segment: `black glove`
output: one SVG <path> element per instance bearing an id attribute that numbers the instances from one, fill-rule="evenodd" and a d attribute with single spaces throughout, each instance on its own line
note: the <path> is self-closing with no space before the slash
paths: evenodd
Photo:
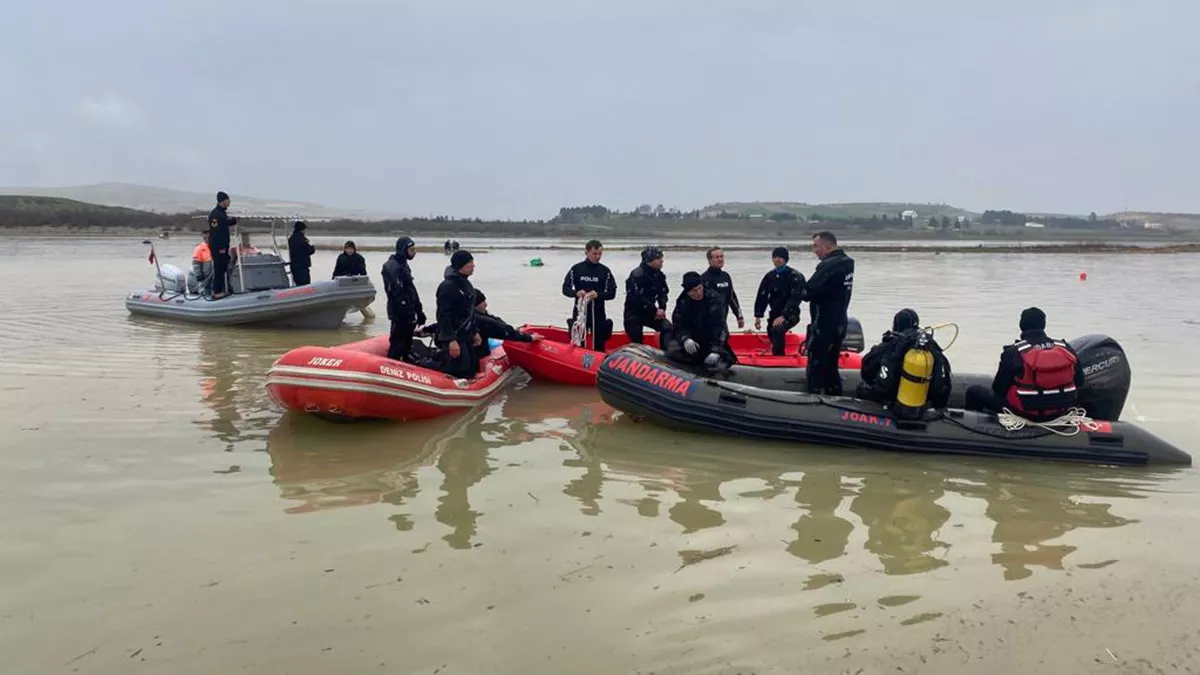
<path id="1" fill-rule="evenodd" d="M 229 225 L 231 226 L 236 225 L 238 221 L 238 217 L 230 217 L 229 220 Z"/>

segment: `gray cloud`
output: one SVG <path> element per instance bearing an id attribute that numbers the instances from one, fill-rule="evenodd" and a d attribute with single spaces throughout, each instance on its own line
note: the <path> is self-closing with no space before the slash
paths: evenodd
<path id="1" fill-rule="evenodd" d="M 972 208 L 1002 207 L 1057 211 L 1109 211 L 1127 207 L 1199 211 L 1193 153 L 1200 144 L 1200 47 L 1189 33 L 1200 17 L 1195 0 L 1116 1 L 1018 0 L 977 7 L 958 2 L 657 1 L 557 2 L 539 0 L 436 2 L 274 0 L 186 3 L 136 1 L 40 3 L 20 0 L 6 12 L 20 28 L 0 43 L 0 88 L 15 95 L 0 108 L 0 184 L 130 181 L 207 191 L 217 186 L 236 192 L 418 213 L 543 217 L 563 204 L 599 202 L 626 208 L 647 201 L 690 206 L 727 199 L 948 201 Z"/>

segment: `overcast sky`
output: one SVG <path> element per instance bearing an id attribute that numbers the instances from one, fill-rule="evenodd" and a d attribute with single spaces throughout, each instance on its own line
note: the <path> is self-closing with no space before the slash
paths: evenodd
<path id="1" fill-rule="evenodd" d="M 0 54 L 0 185 L 58 185 L 119 181 L 423 214 L 545 217 L 562 205 L 596 203 L 628 209 L 644 202 L 691 208 L 722 200 L 947 202 L 976 210 L 991 208 L 1076 212 L 1134 209 L 1200 212 L 1200 0 L 1008 0 L 997 2 L 862 0 L 469 0 L 210 0 L 6 0 Z"/>

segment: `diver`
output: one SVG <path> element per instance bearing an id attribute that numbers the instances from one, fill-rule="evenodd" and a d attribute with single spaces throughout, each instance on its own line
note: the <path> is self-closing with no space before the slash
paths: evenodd
<path id="1" fill-rule="evenodd" d="M 403 236 L 396 240 L 396 253 L 388 258 L 381 270 L 387 302 L 387 312 L 391 325 L 387 357 L 391 359 L 412 362 L 412 347 L 414 328 L 424 323 L 426 319 L 409 264 L 416 254 L 415 242 L 409 237 Z"/>
<path id="2" fill-rule="evenodd" d="M 593 335 L 593 350 L 601 352 L 605 351 L 606 343 L 612 332 L 613 322 L 607 318 L 605 302 L 615 299 L 617 291 L 615 278 L 610 269 L 600 262 L 603 252 L 603 247 L 600 241 L 594 239 L 587 242 L 585 246 L 585 259 L 572 266 L 563 279 L 562 294 L 566 297 L 587 300 L 585 325 L 587 332 Z M 578 320 L 576 306 L 568 322 L 568 329 Z"/>
<path id="3" fill-rule="evenodd" d="M 854 261 L 837 244 L 836 238 L 831 232 L 823 231 L 812 236 L 812 250 L 820 261 L 806 285 L 805 295 L 809 303 L 810 321 L 806 334 L 807 376 L 807 388 L 810 393 L 824 393 L 836 396 L 842 395 L 842 385 L 838 363 L 847 329 L 848 317 L 847 312 L 851 297 L 854 275 Z"/>
<path id="4" fill-rule="evenodd" d="M 745 324 L 739 301 L 729 274 L 723 270 L 724 264 L 724 251 L 719 247 L 712 247 L 705 253 L 709 266 L 701 276 L 706 287 L 716 292 L 725 306 L 723 317 L 727 317 L 729 310 L 734 314 L 739 329 L 744 328 Z"/>
<path id="5" fill-rule="evenodd" d="M 473 255 L 463 248 L 452 253 L 450 264 L 445 270 L 443 279 L 436 290 L 436 313 L 438 328 L 435 340 L 437 345 L 446 357 L 443 371 L 455 377 L 469 379 L 476 376 L 478 368 L 478 349 L 483 343 L 475 318 L 475 291 L 468 278 L 473 274 L 475 265 Z"/>
<path id="6" fill-rule="evenodd" d="M 288 240 L 288 250 L 290 261 L 290 267 L 294 284 L 300 286 L 311 284 L 311 257 L 315 252 L 315 248 L 308 240 L 305 233 L 307 226 L 303 221 L 296 221 L 293 226 L 293 231 Z"/>
<path id="7" fill-rule="evenodd" d="M 194 249 L 192 255 L 192 268 L 188 280 L 189 292 L 204 295 L 209 294 L 213 271 L 213 256 L 209 245 L 210 235 L 208 230 L 201 232 L 202 240 Z"/>
<path id="8" fill-rule="evenodd" d="M 723 370 L 736 363 L 736 357 L 729 345 L 729 334 L 726 318 L 726 306 L 720 295 L 705 285 L 702 275 L 690 270 L 684 274 L 682 284 L 683 292 L 678 296 L 672 316 L 672 332 L 665 351 L 668 358 L 681 363 L 693 365 L 703 364 L 710 371 Z"/>
<path id="9" fill-rule="evenodd" d="M 475 319 L 480 334 L 484 339 L 507 340 L 521 342 L 534 342 L 542 340 L 543 336 L 537 333 L 525 333 L 515 328 L 499 317 L 489 312 L 485 294 L 477 286 L 475 290 Z M 435 336 L 438 331 L 438 323 L 427 325 L 420 329 L 419 334 L 424 337 Z"/>
<path id="10" fill-rule="evenodd" d="M 660 346 L 667 343 L 672 324 L 665 318 L 669 291 L 665 275 L 661 270 L 663 263 L 663 252 L 656 247 L 647 247 L 641 253 L 641 264 L 629 274 L 625 284 L 624 329 L 631 343 L 644 343 L 644 328 L 650 328 L 658 332 Z"/>
<path id="11" fill-rule="evenodd" d="M 905 355 L 917 344 L 920 332 L 919 317 L 914 310 L 906 308 L 896 313 L 893 319 L 892 329 L 884 334 L 880 343 L 871 348 L 863 358 L 860 372 L 862 379 L 856 390 L 856 397 L 889 405 L 895 401 L 903 373 Z M 924 346 L 933 356 L 933 364 L 926 405 L 935 408 L 945 408 L 949 401 L 952 385 L 952 375 L 949 362 L 942 349 L 930 336 Z"/>
<path id="12" fill-rule="evenodd" d="M 780 246 L 772 250 L 773 269 L 764 275 L 757 292 L 754 311 L 755 319 L 754 330 L 760 330 L 764 314 L 769 308 L 767 333 L 771 343 L 773 355 L 784 356 L 787 333 L 800 322 L 800 308 L 805 292 L 805 278 L 801 273 L 788 265 L 789 255 L 787 248 Z"/>
<path id="13" fill-rule="evenodd" d="M 343 251 L 338 257 L 335 263 L 335 267 L 333 271 L 332 278 L 336 278 L 346 276 L 368 276 L 365 260 L 362 255 L 358 253 L 354 241 L 348 240 L 344 244 Z"/>
<path id="14" fill-rule="evenodd" d="M 227 210 L 231 203 L 229 195 L 223 191 L 219 191 L 216 196 L 217 204 L 209 214 L 208 221 L 209 243 L 213 260 L 213 271 L 211 287 L 212 291 L 211 299 L 215 300 L 229 296 L 228 283 L 228 276 L 230 260 L 231 227 L 237 224 L 237 218 L 228 216 Z"/>
<path id="15" fill-rule="evenodd" d="M 965 407 L 970 410 L 998 413 L 1005 409 L 1027 420 L 1035 422 L 1047 422 L 1063 415 L 1078 404 L 1079 389 L 1084 386 L 1085 376 L 1077 354 L 1067 342 L 1049 337 L 1045 331 L 1046 317 L 1043 311 L 1035 306 L 1022 311 L 1019 322 L 1020 340 L 1003 348 L 996 374 L 990 389 L 980 385 L 973 385 L 967 389 Z"/>

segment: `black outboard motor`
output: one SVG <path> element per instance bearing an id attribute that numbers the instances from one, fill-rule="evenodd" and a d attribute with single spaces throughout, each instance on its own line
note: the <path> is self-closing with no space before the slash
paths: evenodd
<path id="1" fill-rule="evenodd" d="M 1123 348 L 1111 337 L 1099 334 L 1090 334 L 1068 341 L 1077 354 L 1085 376 L 1085 384 L 1079 393 L 1079 402 L 1087 411 L 1089 416 L 1095 419 L 1113 421 L 1119 418 L 1131 386 L 1131 369 Z"/>
<path id="2" fill-rule="evenodd" d="M 862 353 L 865 348 L 865 341 L 862 326 L 859 320 L 854 317 L 850 316 L 847 321 L 847 329 L 842 348 L 844 351 L 848 351 Z"/>

